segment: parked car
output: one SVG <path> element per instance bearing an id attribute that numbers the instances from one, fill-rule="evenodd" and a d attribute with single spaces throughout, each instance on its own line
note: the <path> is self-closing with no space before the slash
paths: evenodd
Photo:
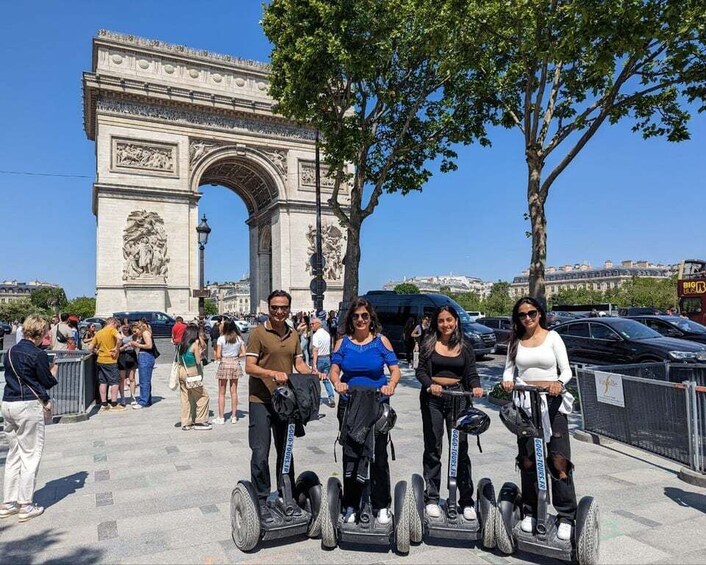
<path id="1" fill-rule="evenodd" d="M 171 330 L 175 323 L 175 319 L 163 312 L 157 311 L 125 311 L 112 313 L 114 317 L 121 321 L 127 318 L 128 322 L 131 323 L 139 321 L 144 317 L 151 327 L 154 337 L 171 337 Z"/>
<path id="2" fill-rule="evenodd" d="M 247 321 L 241 320 L 234 320 L 234 321 L 241 333 L 246 333 L 249 331 L 249 327 L 250 327 Z"/>
<path id="3" fill-rule="evenodd" d="M 481 317 L 476 320 L 476 322 L 492 329 L 496 337 L 496 350 L 507 351 L 512 332 L 512 318 L 509 316 L 497 316 L 495 317 Z"/>
<path id="4" fill-rule="evenodd" d="M 480 318 L 481 318 L 485 316 L 484 312 L 478 311 L 466 311 L 469 317 L 472 322 L 477 322 L 479 317 Z"/>
<path id="5" fill-rule="evenodd" d="M 610 364 L 623 364 L 666 361 L 683 362 L 706 362 L 706 346 L 681 339 L 666 337 L 635 320 L 615 317 L 604 317 L 578 320 L 564 323 L 554 328 L 561 336 L 566 346 L 570 362 L 595 365 Z"/>
<path id="6" fill-rule="evenodd" d="M 94 324 L 96 330 L 100 330 L 105 324 L 105 318 L 97 317 L 90 317 L 92 318 L 87 318 L 80 321 L 78 326 L 80 331 L 84 331 L 90 324 Z"/>
<path id="7" fill-rule="evenodd" d="M 0 322 L 0 329 L 5 334 L 3 335 L 8 335 L 12 333 L 12 325 L 8 322 Z"/>
<path id="8" fill-rule="evenodd" d="M 639 316 L 644 315 L 665 315 L 665 312 L 664 312 L 658 308 L 652 307 L 628 307 L 624 308 L 619 308 L 619 315 L 623 317 Z"/>
<path id="9" fill-rule="evenodd" d="M 425 315 L 431 315 L 439 306 L 448 305 L 454 308 L 458 314 L 464 334 L 471 340 L 476 356 L 480 357 L 495 352 L 496 340 L 494 332 L 490 328 L 473 322 L 463 308 L 450 298 L 440 294 L 398 294 L 393 291 L 370 291 L 364 297 L 374 306 L 382 327 L 382 333 L 389 338 L 396 353 L 401 356 L 405 353 L 404 328 L 407 320 L 411 317 L 418 321 Z M 345 314 L 345 310 L 339 312 L 338 320 L 342 320 Z"/>
<path id="10" fill-rule="evenodd" d="M 688 340 L 706 344 L 706 326 L 693 321 L 689 319 L 676 316 L 635 316 L 630 318 L 643 324 L 664 336 Z"/>

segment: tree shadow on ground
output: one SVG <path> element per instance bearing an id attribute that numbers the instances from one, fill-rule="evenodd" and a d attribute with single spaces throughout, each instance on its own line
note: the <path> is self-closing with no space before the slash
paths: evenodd
<path id="1" fill-rule="evenodd" d="M 44 565 L 49 564 L 71 563 L 73 565 L 87 565 L 99 562 L 104 552 L 96 547 L 80 546 L 61 548 L 53 547 L 62 541 L 62 533 L 46 528 L 44 531 L 15 540 L 4 541 L 2 545 L 2 562 L 17 565 L 40 563 Z M 42 554 L 47 551 L 61 553 L 58 555 L 46 556 Z"/>
<path id="2" fill-rule="evenodd" d="M 39 490 L 35 492 L 35 502 L 40 505 L 48 508 L 53 505 L 84 487 L 86 479 L 89 474 L 85 471 L 80 471 L 68 476 L 52 480 L 46 483 L 46 485 Z"/>
<path id="3" fill-rule="evenodd" d="M 685 491 L 679 488 L 671 487 L 664 487 L 664 494 L 680 506 L 693 508 L 703 513 L 706 513 L 706 495 L 700 493 Z"/>

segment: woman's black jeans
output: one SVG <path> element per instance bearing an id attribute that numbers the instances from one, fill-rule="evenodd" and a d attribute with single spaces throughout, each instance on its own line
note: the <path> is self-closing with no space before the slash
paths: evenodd
<path id="1" fill-rule="evenodd" d="M 453 424 L 453 407 L 454 397 L 443 396 L 439 397 L 434 396 L 422 389 L 420 396 L 424 440 L 423 473 L 426 486 L 425 501 L 429 504 L 438 504 L 441 478 L 443 437 L 445 431 L 450 444 L 450 437 Z M 457 473 L 456 479 L 459 493 L 459 505 L 463 508 L 473 505 L 473 489 L 471 463 L 468 453 L 468 444 L 466 434 L 460 434 Z M 467 406 L 470 401 L 465 397 L 456 397 L 459 404 L 459 412 Z"/>
<path id="2" fill-rule="evenodd" d="M 551 499 L 560 521 L 569 522 L 574 522 L 577 505 L 573 478 L 573 465 L 571 461 L 571 456 L 567 416 L 559 411 L 562 401 L 562 396 L 548 397 L 549 416 L 552 428 L 552 435 L 548 447 L 547 468 L 552 479 L 552 494 Z M 518 452 L 517 463 L 520 470 L 523 510 L 524 515 L 536 516 L 538 492 L 533 438 L 518 438 Z M 568 476 L 564 479 L 560 479 L 559 474 L 562 469 Z"/>
<path id="3" fill-rule="evenodd" d="M 374 458 L 370 462 L 369 474 L 370 478 L 370 490 L 371 506 L 374 511 L 389 507 L 391 503 L 390 473 L 387 448 L 389 434 L 383 434 L 375 433 L 375 447 Z M 356 511 L 360 510 L 360 503 L 363 485 L 353 476 L 349 478 L 343 477 L 343 507 L 353 507 Z M 337 410 L 337 414 L 340 432 L 344 416 L 347 399 L 341 395 Z M 344 453 L 343 458 L 343 469 L 346 469 L 349 460 Z"/>

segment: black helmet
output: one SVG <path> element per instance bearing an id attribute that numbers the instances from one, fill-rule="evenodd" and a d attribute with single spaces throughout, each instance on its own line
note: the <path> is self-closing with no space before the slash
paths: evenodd
<path id="1" fill-rule="evenodd" d="M 500 412 L 500 418 L 509 431 L 521 438 L 526 437 L 539 437 L 539 432 L 534 425 L 530 414 L 524 409 L 517 406 L 511 401 L 501 407 Z"/>
<path id="2" fill-rule="evenodd" d="M 454 428 L 463 433 L 477 436 L 483 433 L 489 428 L 491 421 L 489 416 L 484 412 L 472 406 L 470 406 L 463 410 L 455 422 Z"/>
<path id="3" fill-rule="evenodd" d="M 377 420 L 375 424 L 375 429 L 376 433 L 387 433 L 394 428 L 397 418 L 396 413 L 389 403 L 385 402 L 380 404 L 380 407 Z"/>
<path id="4" fill-rule="evenodd" d="M 290 388 L 283 386 L 278 386 L 272 394 L 272 403 L 275 411 L 281 420 L 286 421 L 294 419 L 297 415 L 297 403 L 293 392 Z"/>

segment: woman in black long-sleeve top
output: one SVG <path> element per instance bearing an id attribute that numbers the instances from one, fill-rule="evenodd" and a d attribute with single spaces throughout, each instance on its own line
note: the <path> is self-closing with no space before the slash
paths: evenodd
<path id="1" fill-rule="evenodd" d="M 439 494 L 441 478 L 441 459 L 444 427 L 449 438 L 452 427 L 452 398 L 441 396 L 443 389 L 471 391 L 476 398 L 484 394 L 476 368 L 474 351 L 470 342 L 464 338 L 458 314 L 452 306 L 442 306 L 432 316 L 430 329 L 421 346 L 419 365 L 415 375 L 422 385 L 420 397 L 424 440 L 423 471 L 426 487 L 425 498 L 427 516 L 440 517 Z M 467 437 L 462 433 L 459 439 L 459 451 L 457 480 L 460 496 L 459 501 L 465 520 L 476 520 L 476 514 L 473 502 L 473 487 Z M 469 401 L 466 397 L 460 399 L 462 409 L 466 407 Z"/>

